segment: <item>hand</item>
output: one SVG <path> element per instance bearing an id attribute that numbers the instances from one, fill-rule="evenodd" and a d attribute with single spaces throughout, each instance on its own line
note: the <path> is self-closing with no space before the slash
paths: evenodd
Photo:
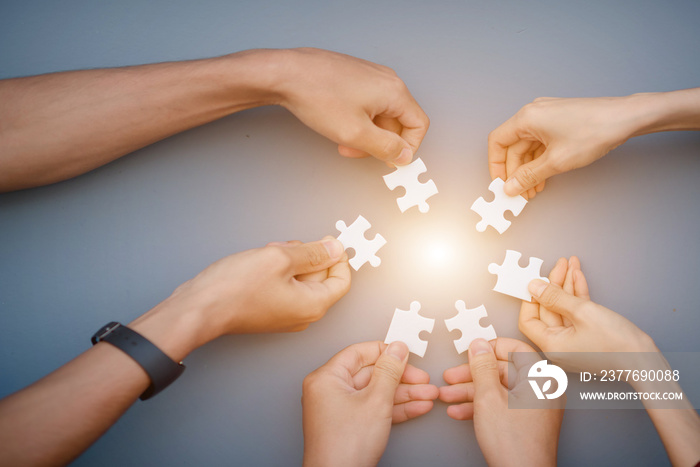
<path id="1" fill-rule="evenodd" d="M 523 107 L 512 117 L 489 134 L 488 151 L 489 169 L 492 179 L 499 177 L 506 180 L 505 192 L 512 196 L 522 194 L 527 198 L 533 197 L 544 188 L 545 180 L 551 176 L 590 164 L 629 139 L 640 128 L 639 115 L 633 103 L 635 96 L 621 97 L 579 98 L 539 98 Z"/>
<path id="2" fill-rule="evenodd" d="M 346 55 L 318 49 L 305 48 L 280 51 L 283 55 L 281 79 L 279 84 L 280 104 L 289 110 L 307 126 L 337 143 L 340 154 L 347 157 L 365 157 L 369 155 L 396 165 L 408 164 L 419 147 L 428 129 L 429 119 L 410 93 L 404 83 L 390 68 Z"/>
<path id="3" fill-rule="evenodd" d="M 151 339 L 165 339 L 159 346 L 168 350 L 170 340 L 174 346 L 170 354 L 175 359 L 180 359 L 190 351 L 224 334 L 299 331 L 323 317 L 327 310 L 349 290 L 351 278 L 347 257 L 340 242 L 332 237 L 327 237 L 322 240 L 305 244 L 299 241 L 272 243 L 265 247 L 237 253 L 215 262 L 195 277 L 178 287 L 171 296 L 153 309 L 129 325 Z"/>
<path id="4" fill-rule="evenodd" d="M 395 342 L 388 346 L 380 342 L 366 342 L 348 347 L 337 354 L 327 363 L 306 377 L 303 386 L 304 466 L 322 465 L 327 466 L 372 466 L 378 463 L 386 447 L 392 423 L 400 423 L 424 414 L 430 411 L 438 394 L 437 387 L 429 384 L 429 374 L 408 364 L 408 348 L 403 342 Z"/>
<path id="5" fill-rule="evenodd" d="M 470 362 L 444 371 L 444 379 L 449 385 L 440 388 L 440 401 L 459 404 L 448 407 L 447 412 L 450 417 L 457 420 L 473 419 L 476 437 L 485 459 L 489 465 L 556 465 L 558 438 L 564 413 L 565 397 L 538 402 L 550 408 L 532 409 L 509 409 L 508 373 L 512 371 L 519 375 L 524 372 L 525 377 L 515 378 L 510 393 L 510 398 L 532 400 L 536 398 L 526 379 L 528 368 L 540 358 L 533 348 L 521 341 L 505 338 L 497 338 L 490 343 L 482 339 L 473 340 L 468 351 Z M 509 361 L 509 352 L 519 352 L 513 361 Z M 531 358 L 522 354 L 532 354 Z"/>
<path id="6" fill-rule="evenodd" d="M 560 258 L 549 275 L 550 284 L 540 280 L 534 280 L 530 283 L 529 290 L 538 303 L 522 302 L 519 320 L 519 327 L 522 332 L 558 365 L 563 367 L 566 371 L 598 371 L 604 368 L 623 368 L 610 361 L 618 357 L 614 354 L 604 356 L 604 361 L 599 361 L 595 352 L 659 352 L 651 338 L 626 318 L 590 300 L 588 285 L 582 272 L 579 259 L 574 256 L 567 262 L 565 258 Z M 578 356 L 571 354 L 558 354 L 558 352 L 585 352 Z"/>

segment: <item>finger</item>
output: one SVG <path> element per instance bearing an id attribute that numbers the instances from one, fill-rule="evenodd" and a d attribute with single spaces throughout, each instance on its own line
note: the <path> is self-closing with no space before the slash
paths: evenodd
<path id="1" fill-rule="evenodd" d="M 330 369 L 337 369 L 338 373 L 353 376 L 360 372 L 364 368 L 374 365 L 381 354 L 386 349 L 387 345 L 379 341 L 371 341 L 351 345 L 340 351 L 327 362 L 324 366 Z"/>
<path id="2" fill-rule="evenodd" d="M 371 379 L 367 388 L 373 396 L 391 403 L 405 369 L 408 358 L 408 348 L 404 342 L 397 341 L 390 344 L 379 357 L 375 363 Z"/>
<path id="3" fill-rule="evenodd" d="M 565 292 L 569 294 L 574 294 L 573 274 L 574 270 L 570 259 L 567 263 L 567 270 L 565 278 L 564 283 L 560 285 Z"/>
<path id="4" fill-rule="evenodd" d="M 550 283 L 562 286 L 565 282 L 568 269 L 568 261 L 564 258 L 559 258 L 549 275 Z M 561 326 L 563 323 L 561 315 L 557 313 L 553 312 L 538 304 L 536 304 L 539 310 L 539 317 L 546 325 L 551 327 L 556 326 Z"/>
<path id="5" fill-rule="evenodd" d="M 434 404 L 432 401 L 412 401 L 404 404 L 394 405 L 392 411 L 392 423 L 396 424 L 405 422 L 406 421 L 418 417 L 427 413 L 433 408 Z"/>
<path id="6" fill-rule="evenodd" d="M 327 269 L 338 262 L 344 252 L 344 248 L 341 242 L 333 238 L 319 241 L 285 247 L 281 248 L 287 253 L 290 258 L 290 268 L 293 275 L 305 274 Z"/>
<path id="7" fill-rule="evenodd" d="M 414 152 L 410 145 L 400 136 L 390 131 L 379 128 L 369 121 L 363 129 L 361 139 L 357 139 L 353 145 L 355 148 L 368 153 L 380 160 L 394 163 L 396 165 L 403 165 L 407 164 L 412 160 Z"/>
<path id="8" fill-rule="evenodd" d="M 520 331 L 537 346 L 542 348 L 547 331 L 549 327 L 545 322 L 540 319 L 540 305 L 537 303 L 532 303 L 523 301 L 521 307 L 518 320 L 518 326 Z"/>
<path id="9" fill-rule="evenodd" d="M 427 384 L 420 384 L 416 385 L 410 384 L 399 384 L 399 385 L 394 394 L 394 404 L 400 404 L 412 401 L 425 400 L 429 400 L 431 401 L 437 399 L 439 395 L 439 390 L 435 385 Z"/>
<path id="10" fill-rule="evenodd" d="M 498 363 L 494 350 L 486 340 L 479 338 L 473 341 L 470 345 L 468 351 L 471 373 L 475 386 L 475 391 L 482 394 L 503 389 L 500 382 Z"/>
<path id="11" fill-rule="evenodd" d="M 536 194 L 536 191 L 534 187 L 532 187 L 527 190 L 527 194 L 526 198 L 529 200 L 533 199 Z M 524 164 L 528 164 L 532 162 L 534 158 L 532 154 L 533 153 L 528 153 L 524 159 Z"/>
<path id="12" fill-rule="evenodd" d="M 456 405 L 452 405 L 447 408 L 447 415 L 451 418 L 458 420 L 469 420 L 473 419 L 474 413 L 474 406 L 472 402 Z"/>
<path id="13" fill-rule="evenodd" d="M 530 292 L 537 301 L 548 309 L 562 315 L 562 316 L 575 321 L 576 314 L 583 308 L 588 301 L 565 292 L 560 286 L 554 284 L 550 284 L 538 279 L 531 281 L 528 288 Z"/>
<path id="14" fill-rule="evenodd" d="M 511 196 L 515 196 L 535 187 L 548 178 L 556 173 L 548 162 L 548 155 L 546 150 L 543 155 L 519 167 L 516 171 L 506 182 L 504 186 L 505 193 Z"/>
<path id="15" fill-rule="evenodd" d="M 520 140 L 506 149 L 506 175 L 508 176 L 514 173 L 519 166 L 523 164 L 527 155 L 531 153 L 533 145 L 537 144 L 537 142 L 526 140 Z"/>
<path id="16" fill-rule="evenodd" d="M 424 111 L 410 93 L 406 89 L 406 94 L 404 94 L 403 110 L 396 119 L 397 123 L 401 125 L 400 134 L 402 139 L 408 143 L 413 153 L 417 152 L 427 132 L 430 125 L 430 120 Z M 379 121 L 375 120 L 379 126 L 390 129 L 396 129 L 393 122 Z M 402 162 L 405 164 L 409 163 L 410 159 Z"/>
<path id="17" fill-rule="evenodd" d="M 356 373 L 352 377 L 353 386 L 356 390 L 360 390 L 365 388 L 370 383 L 373 367 L 374 366 L 367 366 L 362 368 Z"/>
<path id="18" fill-rule="evenodd" d="M 539 143 L 539 145 L 534 151 L 534 159 L 538 158 L 543 154 L 546 149 L 546 148 L 543 144 Z M 542 180 L 542 182 L 538 184 L 535 188 L 536 192 L 541 192 L 544 190 L 546 182 Z"/>
<path id="19" fill-rule="evenodd" d="M 468 382 L 472 382 L 473 380 L 470 367 L 468 363 L 445 370 L 443 375 L 444 380 L 449 384 L 458 384 Z M 498 363 L 499 376 L 501 377 L 501 382 L 506 381 L 507 369 L 508 362 L 499 360 Z"/>
<path id="20" fill-rule="evenodd" d="M 488 137 L 488 156 L 489 172 L 492 179 L 498 178 L 507 179 L 506 160 L 507 162 L 507 148 L 515 144 L 521 139 L 518 135 L 518 129 L 516 125 L 516 119 L 512 117 L 505 122 L 490 133 Z"/>
<path id="21" fill-rule="evenodd" d="M 518 339 L 502 337 L 499 337 L 493 341 L 493 347 L 495 355 L 499 362 L 507 363 L 509 361 L 510 354 L 515 353 L 531 353 L 536 354 L 537 352 L 528 344 Z"/>
<path id="22" fill-rule="evenodd" d="M 473 382 L 463 383 L 447 386 L 439 387 L 439 398 L 442 402 L 449 403 L 455 403 L 472 402 L 474 399 L 474 391 L 475 387 Z"/>
<path id="23" fill-rule="evenodd" d="M 576 296 L 581 298 L 585 300 L 590 300 L 589 288 L 585 277 L 581 270 L 579 270 L 574 272 L 574 292 Z"/>
<path id="24" fill-rule="evenodd" d="M 391 118 L 382 116 L 376 116 L 373 121 L 379 127 L 400 135 L 403 129 L 403 125 L 395 118 Z M 352 158 L 363 158 L 368 157 L 371 155 L 364 151 L 346 146 L 338 145 L 338 151 L 342 156 Z"/>
<path id="25" fill-rule="evenodd" d="M 401 379 L 402 384 L 414 385 L 427 384 L 431 381 L 428 373 L 409 364 L 408 364 L 405 369 Z M 361 389 L 367 386 L 371 378 L 373 367 L 373 365 L 364 367 L 353 376 L 353 381 L 355 389 Z"/>
<path id="26" fill-rule="evenodd" d="M 307 282 L 308 285 L 317 284 L 324 302 L 325 306 L 329 307 L 335 303 L 349 291 L 351 284 L 351 272 L 347 255 L 344 255 L 342 259 L 328 269 L 327 278 L 320 282 Z"/>
<path id="27" fill-rule="evenodd" d="M 296 280 L 301 281 L 315 281 L 320 282 L 324 280 L 328 277 L 328 271 L 325 269 L 319 271 L 303 274 L 298 274 L 294 276 Z M 291 240 L 284 243 L 278 246 L 287 247 L 294 246 L 303 245 L 303 242 L 296 240 Z M 321 240 L 330 240 L 335 237 L 330 236 L 326 236 Z"/>
<path id="28" fill-rule="evenodd" d="M 430 377 L 428 373 L 423 370 L 416 367 L 412 365 L 408 364 L 405 369 L 401 379 L 401 383 L 416 384 L 426 384 L 430 382 Z"/>
<path id="29" fill-rule="evenodd" d="M 342 145 L 338 145 L 338 151 L 341 156 L 351 158 L 363 158 L 370 157 L 370 154 L 364 151 L 347 146 Z"/>
<path id="30" fill-rule="evenodd" d="M 266 248 L 268 246 L 284 246 L 288 244 L 290 242 L 284 241 L 274 241 L 266 244 Z"/>

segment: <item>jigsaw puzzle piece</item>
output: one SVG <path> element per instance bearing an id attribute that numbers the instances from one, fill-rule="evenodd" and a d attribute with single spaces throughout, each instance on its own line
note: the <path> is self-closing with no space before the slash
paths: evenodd
<path id="1" fill-rule="evenodd" d="M 454 344 L 457 351 L 460 354 L 467 350 L 473 339 L 482 338 L 489 341 L 497 337 L 493 324 L 483 328 L 480 324 L 481 319 L 488 316 L 485 308 L 482 304 L 478 308 L 467 309 L 464 300 L 459 300 L 455 302 L 455 307 L 458 311 L 457 315 L 449 319 L 444 320 L 448 331 L 460 330 L 462 334 L 461 338 L 454 340 Z"/>
<path id="2" fill-rule="evenodd" d="M 386 244 L 386 240 L 378 233 L 372 240 L 368 240 L 365 236 L 365 232 L 372 226 L 363 216 L 359 215 L 355 221 L 348 227 L 343 220 L 336 221 L 336 229 L 342 233 L 336 238 L 343 244 L 344 249 L 353 248 L 356 254 L 349 260 L 349 264 L 357 271 L 363 265 L 368 262 L 374 267 L 378 267 L 381 263 L 381 259 L 375 254 L 379 249 Z"/>
<path id="3" fill-rule="evenodd" d="M 521 268 L 518 263 L 521 257 L 521 253 L 513 250 L 507 250 L 505 258 L 502 264 L 490 263 L 487 270 L 491 273 L 498 275 L 498 280 L 493 290 L 508 295 L 518 298 L 522 300 L 531 301 L 532 297 L 528 290 L 528 285 L 531 280 L 535 279 L 539 279 L 549 282 L 547 278 L 540 276 L 540 270 L 544 260 L 531 256 L 527 268 Z"/>
<path id="4" fill-rule="evenodd" d="M 489 224 L 501 234 L 507 230 L 511 224 L 504 216 L 505 211 L 511 211 L 514 216 L 518 216 L 528 201 L 520 195 L 514 196 L 509 196 L 503 191 L 504 181 L 499 178 L 495 178 L 489 186 L 489 190 L 494 193 L 494 200 L 490 202 L 486 202 L 483 197 L 478 198 L 470 208 L 481 216 L 482 220 L 477 223 L 476 228 L 478 232 L 484 232 Z"/>
<path id="5" fill-rule="evenodd" d="M 438 193 L 437 187 L 432 179 L 424 183 L 418 182 L 418 176 L 427 171 L 425 165 L 421 159 L 417 158 L 411 164 L 404 166 L 397 166 L 395 171 L 389 174 L 382 176 L 389 190 L 393 190 L 399 186 L 403 186 L 407 192 L 403 197 L 397 198 L 397 203 L 402 213 L 413 206 L 418 206 L 420 213 L 425 213 L 429 211 L 429 206 L 426 200 L 430 197 Z"/>
<path id="6" fill-rule="evenodd" d="M 435 320 L 434 319 L 426 318 L 418 314 L 421 307 L 419 301 L 411 301 L 409 311 L 397 309 L 396 308 L 386 338 L 384 342 L 388 344 L 397 341 L 404 342 L 408 347 L 409 351 L 423 358 L 427 348 L 427 342 L 419 338 L 420 331 L 432 332 Z"/>

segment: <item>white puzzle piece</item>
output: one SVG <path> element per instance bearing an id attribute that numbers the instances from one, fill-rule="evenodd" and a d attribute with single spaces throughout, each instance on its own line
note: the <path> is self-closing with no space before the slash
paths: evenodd
<path id="1" fill-rule="evenodd" d="M 342 233 L 336 238 L 343 244 L 344 249 L 353 248 L 356 254 L 349 260 L 349 264 L 357 271 L 363 265 L 368 262 L 374 267 L 378 267 L 381 263 L 381 259 L 375 254 L 379 249 L 386 244 L 386 240 L 378 233 L 372 240 L 368 240 L 365 236 L 365 232 L 372 226 L 363 216 L 359 215 L 355 221 L 348 227 L 343 220 L 336 221 L 336 229 Z"/>
<path id="2" fill-rule="evenodd" d="M 404 342 L 408 347 L 409 351 L 423 358 L 427 348 L 427 342 L 419 338 L 420 331 L 432 332 L 435 320 L 434 319 L 426 318 L 418 314 L 421 307 L 419 301 L 411 301 L 409 311 L 397 309 L 396 308 L 386 338 L 384 342 L 388 344 L 397 341 Z"/>
<path id="3" fill-rule="evenodd" d="M 486 202 L 483 197 L 478 198 L 470 208 L 481 216 L 482 220 L 477 223 L 476 228 L 478 232 L 484 232 L 489 224 L 501 234 L 507 230 L 511 224 L 504 216 L 504 211 L 511 211 L 514 216 L 518 216 L 523 209 L 527 201 L 522 195 L 513 196 L 509 196 L 503 191 L 504 181 L 499 178 L 495 178 L 489 186 L 489 190 L 496 196 L 492 202 Z"/>
<path id="4" fill-rule="evenodd" d="M 418 182 L 418 176 L 427 170 L 422 160 L 417 157 L 411 164 L 404 166 L 397 166 L 395 171 L 382 177 L 390 190 L 394 190 L 397 186 L 403 186 L 406 191 L 405 195 L 397 199 L 397 203 L 402 213 L 413 206 L 418 206 L 420 212 L 425 213 L 429 211 L 429 206 L 426 200 L 430 197 L 438 193 L 437 187 L 432 179 L 424 183 Z"/>
<path id="5" fill-rule="evenodd" d="M 457 300 L 454 305 L 458 312 L 456 316 L 445 320 L 446 327 L 450 331 L 459 330 L 462 334 L 461 338 L 454 340 L 454 344 L 457 351 L 460 354 L 467 350 L 472 341 L 478 338 L 482 338 L 489 341 L 497 337 L 495 330 L 492 325 L 483 328 L 480 324 L 481 319 L 488 316 L 485 308 L 482 304 L 478 308 L 467 309 L 464 300 Z"/>
<path id="6" fill-rule="evenodd" d="M 512 250 L 506 250 L 506 257 L 501 265 L 494 263 L 489 264 L 488 269 L 490 273 L 498 275 L 498 280 L 493 290 L 508 295 L 518 298 L 522 300 L 531 301 L 532 297 L 528 290 L 528 285 L 531 280 L 536 279 L 540 279 L 549 282 L 547 278 L 540 276 L 540 269 L 544 260 L 531 256 L 527 268 L 521 268 L 518 263 L 522 253 Z"/>

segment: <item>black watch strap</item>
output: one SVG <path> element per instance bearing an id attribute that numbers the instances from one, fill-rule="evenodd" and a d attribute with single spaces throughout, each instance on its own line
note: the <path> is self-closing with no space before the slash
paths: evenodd
<path id="1" fill-rule="evenodd" d="M 185 366 L 172 360 L 150 341 L 131 329 L 116 322 L 110 322 L 94 334 L 91 340 L 94 345 L 102 341 L 110 343 L 130 356 L 146 371 L 152 383 L 140 397 L 141 400 L 149 399 L 164 389 L 178 378 L 184 370 Z"/>

